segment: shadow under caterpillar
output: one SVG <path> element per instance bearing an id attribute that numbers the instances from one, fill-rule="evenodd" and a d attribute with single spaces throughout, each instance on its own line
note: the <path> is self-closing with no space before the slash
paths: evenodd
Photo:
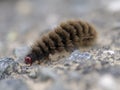
<path id="1" fill-rule="evenodd" d="M 47 58 L 49 58 L 50 53 L 51 54 L 55 54 L 57 52 L 61 52 L 65 50 L 69 52 L 73 51 L 73 50 L 78 48 L 81 47 L 86 47 L 90 46 L 94 44 L 97 38 L 97 33 L 94 27 L 90 24 L 86 22 L 79 20 L 70 20 L 72 21 L 67 21 L 62 23 L 53 30 L 46 35 L 43 35 L 42 38 L 41 38 L 35 42 L 33 46 L 31 46 L 31 48 L 30 52 L 26 55 L 25 59 L 25 63 L 31 65 L 33 62 L 38 61 L 42 61 Z"/>

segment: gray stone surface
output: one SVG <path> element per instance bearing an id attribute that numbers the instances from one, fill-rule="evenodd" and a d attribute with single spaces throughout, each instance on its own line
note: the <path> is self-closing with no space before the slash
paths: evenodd
<path id="1" fill-rule="evenodd" d="M 23 80 L 17 79 L 8 79 L 0 81 L 0 90 L 30 90 L 27 86 L 27 85 Z"/>
<path id="2" fill-rule="evenodd" d="M 0 90 L 17 90 L 28 90 L 30 86 L 30 90 L 120 90 L 120 84 L 119 86 L 120 80 L 120 0 L 46 0 L 0 0 L 0 57 L 5 57 L 0 59 Z M 27 51 L 29 51 L 26 46 L 30 45 L 35 41 L 37 37 L 42 35 L 48 31 L 49 31 L 59 23 L 66 20 L 71 19 L 77 19 L 79 18 L 93 24 L 98 32 L 98 37 L 97 44 L 89 49 L 85 49 L 85 52 L 79 51 L 75 51 L 69 55 L 64 58 L 59 58 L 55 61 L 49 61 L 40 65 L 33 64 L 32 66 L 26 65 L 24 63 L 24 57 Z M 9 58 L 10 56 L 15 58 Z M 77 54 L 77 56 L 74 55 Z"/>
<path id="3" fill-rule="evenodd" d="M 55 80 L 59 77 L 55 74 L 56 73 L 51 70 L 52 69 L 47 68 L 43 68 L 37 67 L 35 70 L 35 68 L 32 70 L 31 71 L 29 74 L 29 77 L 33 78 L 37 78 L 39 82 L 40 81 L 44 81 L 43 82 L 50 80 L 56 81 Z"/>
<path id="4" fill-rule="evenodd" d="M 5 77 L 6 75 L 10 75 L 11 73 L 16 71 L 17 69 L 18 63 L 13 60 L 15 59 L 11 58 L 5 57 L 7 58 L 0 58 L 0 79 L 6 78 Z"/>

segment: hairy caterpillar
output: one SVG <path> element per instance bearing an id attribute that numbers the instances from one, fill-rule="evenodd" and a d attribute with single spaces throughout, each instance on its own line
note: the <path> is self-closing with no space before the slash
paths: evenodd
<path id="1" fill-rule="evenodd" d="M 40 61 L 44 60 L 44 59 L 49 57 L 50 54 L 55 54 L 56 52 L 60 52 L 64 50 L 69 51 L 71 51 L 80 47 L 87 47 L 93 45 L 95 42 L 97 37 L 97 33 L 93 26 L 86 22 L 79 20 L 70 20 L 72 21 L 67 21 L 62 23 L 53 30 L 46 35 L 43 35 L 42 38 L 41 38 L 35 42 L 33 46 L 31 46 L 31 50 L 25 58 L 25 63 L 27 64 L 31 64 L 36 61 Z"/>

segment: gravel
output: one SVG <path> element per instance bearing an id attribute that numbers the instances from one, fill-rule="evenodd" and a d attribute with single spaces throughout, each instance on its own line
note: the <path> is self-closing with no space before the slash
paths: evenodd
<path id="1" fill-rule="evenodd" d="M 0 79 L 2 79 L 6 77 L 6 76 L 11 74 L 12 72 L 16 72 L 18 64 L 19 63 L 15 62 L 13 58 L 9 58 L 7 57 L 5 58 L 1 58 L 0 61 Z"/>
<path id="2" fill-rule="evenodd" d="M 0 90 L 58 90 L 120 90 L 120 84 L 119 86 L 120 80 L 120 21 L 119 17 L 120 15 L 119 0 L 76 0 L 64 1 L 54 0 L 50 1 L 38 0 L 33 1 L 21 0 L 14 0 L 10 1 L 6 0 L 0 0 L 0 46 L 0 61 Z M 67 19 L 72 19 L 80 18 L 93 24 L 96 28 L 98 32 L 98 37 L 97 44 L 94 46 L 84 50 L 85 49 L 76 50 L 71 53 L 65 57 L 60 58 L 58 57 L 56 61 L 49 61 L 40 65 L 34 64 L 31 66 L 24 64 L 24 57 L 30 49 L 28 46 L 32 44 L 36 39 L 39 35 L 40 36 L 50 30 L 54 27 L 59 24 L 58 23 Z"/>

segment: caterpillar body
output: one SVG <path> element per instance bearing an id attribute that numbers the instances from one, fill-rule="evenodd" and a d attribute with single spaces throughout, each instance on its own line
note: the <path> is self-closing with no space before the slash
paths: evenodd
<path id="1" fill-rule="evenodd" d="M 35 42 L 31 48 L 30 52 L 26 55 L 25 59 L 25 63 L 27 64 L 31 64 L 36 61 L 40 61 L 44 60 L 44 59 L 49 57 L 50 54 L 55 54 L 57 52 L 61 52 L 65 50 L 69 52 L 80 47 L 87 47 L 93 45 L 95 42 L 97 37 L 97 33 L 94 27 L 88 23 L 80 20 L 70 20 L 72 21 L 67 21 L 62 23 L 53 30 L 46 35 L 43 35 L 42 38 L 41 38 Z"/>

